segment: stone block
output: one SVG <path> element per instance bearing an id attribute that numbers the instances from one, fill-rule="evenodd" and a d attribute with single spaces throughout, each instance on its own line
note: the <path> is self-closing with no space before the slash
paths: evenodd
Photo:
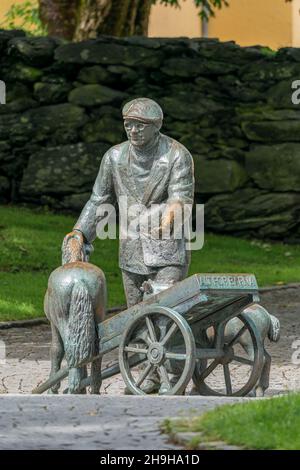
<path id="1" fill-rule="evenodd" d="M 221 159 L 215 160 L 210 160 L 202 156 L 196 155 L 194 156 L 195 176 L 195 192 L 201 194 L 213 194 L 227 192 L 232 192 L 244 185 L 248 178 L 244 168 L 238 163 L 232 160 Z"/>
<path id="2" fill-rule="evenodd" d="M 77 105 L 89 107 L 98 106 L 106 104 L 119 104 L 125 100 L 128 95 L 122 92 L 97 84 L 91 84 L 78 87 L 72 90 L 69 95 L 69 101 L 74 104 Z"/>
<path id="3" fill-rule="evenodd" d="M 247 153 L 245 163 L 247 172 L 258 187 L 265 189 L 277 191 L 300 191 L 300 144 L 294 143 L 288 143 L 286 144 L 254 146 L 251 151 Z"/>
<path id="4" fill-rule="evenodd" d="M 47 195 L 59 199 L 67 196 L 85 192 L 91 192 L 95 180 L 98 173 L 100 163 L 103 155 L 109 147 L 105 144 L 101 143 L 93 144 L 86 144 L 81 143 L 74 145 L 69 145 L 42 149 L 38 152 L 31 155 L 27 167 L 24 172 L 20 190 L 23 198 L 29 200 L 38 200 L 43 195 Z"/>

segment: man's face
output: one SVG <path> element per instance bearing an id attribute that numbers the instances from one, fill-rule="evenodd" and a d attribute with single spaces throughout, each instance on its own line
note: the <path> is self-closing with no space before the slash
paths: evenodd
<path id="1" fill-rule="evenodd" d="M 132 119 L 125 119 L 124 126 L 128 139 L 133 146 L 140 147 L 146 146 L 149 143 L 154 140 L 158 130 L 154 124 Z"/>

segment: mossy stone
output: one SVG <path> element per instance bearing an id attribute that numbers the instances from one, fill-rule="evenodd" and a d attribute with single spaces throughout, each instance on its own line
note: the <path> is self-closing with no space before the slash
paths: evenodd
<path id="1" fill-rule="evenodd" d="M 205 157 L 198 155 L 194 155 L 195 177 L 195 192 L 201 194 L 214 194 L 226 192 L 232 192 L 244 185 L 248 178 L 244 168 L 238 163 L 231 160 L 220 159 L 216 160 L 210 160 Z"/>
<path id="2" fill-rule="evenodd" d="M 126 137 L 122 121 L 113 119 L 111 116 L 107 115 L 100 118 L 93 122 L 90 122 L 85 125 L 81 132 L 82 140 L 88 143 L 99 142 L 108 142 L 114 145 L 118 144 L 126 139 Z"/>
<path id="3" fill-rule="evenodd" d="M 285 143 L 287 144 L 269 145 L 262 145 L 253 147 L 246 155 L 246 170 L 257 186 L 261 188 L 276 191 L 300 191 L 300 143 Z"/>
<path id="4" fill-rule="evenodd" d="M 89 84 L 76 88 L 69 93 L 69 102 L 76 105 L 84 106 L 89 107 L 98 106 L 106 104 L 120 103 L 126 99 L 128 95 L 120 91 L 115 90 L 111 88 L 106 87 L 102 85 L 94 84 Z"/>

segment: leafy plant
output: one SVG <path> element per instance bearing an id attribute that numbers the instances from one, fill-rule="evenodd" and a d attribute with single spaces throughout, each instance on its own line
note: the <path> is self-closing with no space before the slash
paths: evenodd
<path id="1" fill-rule="evenodd" d="M 0 24 L 0 28 L 9 29 L 22 29 L 26 31 L 28 35 L 41 36 L 47 35 L 47 29 L 42 23 L 39 14 L 39 9 L 38 0 L 28 0 L 21 4 L 13 4 L 9 9 L 5 15 L 5 20 Z"/>
<path id="2" fill-rule="evenodd" d="M 215 16 L 215 11 L 216 9 L 220 9 L 224 6 L 229 6 L 229 1 L 225 0 L 194 0 L 195 7 L 196 6 L 199 10 L 199 16 L 204 19 L 208 19 L 211 16 Z M 178 8 L 180 8 L 180 0 L 153 0 L 153 4 L 158 3 L 158 2 L 167 6 L 168 5 Z"/>

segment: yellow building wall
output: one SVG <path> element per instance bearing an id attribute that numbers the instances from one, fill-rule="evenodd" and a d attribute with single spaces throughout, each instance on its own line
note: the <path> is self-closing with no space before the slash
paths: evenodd
<path id="1" fill-rule="evenodd" d="M 268 46 L 274 49 L 291 46 L 300 46 L 300 0 L 294 0 L 290 3 L 286 3 L 285 0 L 229 0 L 229 6 L 216 11 L 216 17 L 210 19 L 208 29 L 210 38 L 217 38 L 223 41 L 233 40 L 243 46 L 255 45 L 259 44 Z M 201 36 L 201 21 L 198 15 L 198 11 L 195 6 L 193 0 L 181 0 L 182 9 L 176 9 L 158 4 L 152 7 L 150 22 L 150 36 L 186 36 L 190 37 Z"/>
<path id="2" fill-rule="evenodd" d="M 197 37 L 201 36 L 201 20 L 198 14 L 198 10 L 195 6 L 193 0 L 181 1 L 181 8 L 176 8 L 159 4 L 157 4 L 152 7 L 149 25 L 149 36 L 154 37 L 176 37 L 180 36 L 191 37 Z"/>
<path id="3" fill-rule="evenodd" d="M 293 36 L 292 43 L 294 47 L 300 47 L 300 0 L 293 0 L 292 4 L 292 8 L 293 32 L 292 30 Z"/>
<path id="4" fill-rule="evenodd" d="M 209 23 L 209 37 L 216 37 L 223 41 L 233 40 L 242 46 L 255 45 L 259 44 L 268 46 L 274 49 L 293 45 L 293 14 L 295 7 L 292 3 L 286 3 L 285 0 L 229 0 L 229 7 L 226 7 L 216 13 L 216 17 L 211 19 Z"/>

